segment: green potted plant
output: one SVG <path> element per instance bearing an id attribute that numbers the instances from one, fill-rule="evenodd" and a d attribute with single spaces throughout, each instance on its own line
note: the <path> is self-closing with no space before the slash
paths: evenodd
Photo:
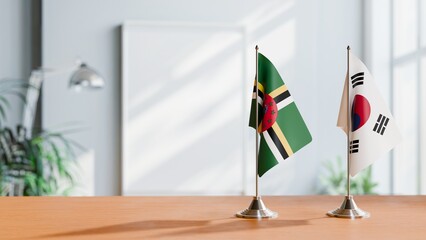
<path id="1" fill-rule="evenodd" d="M 4 196 L 30 196 L 53 195 L 67 195 L 75 184 L 75 175 L 73 171 L 77 165 L 75 159 L 74 147 L 82 147 L 64 135 L 72 130 L 52 131 L 42 131 L 30 136 L 26 133 L 28 129 L 20 125 L 16 127 L 15 131 L 8 127 L 4 126 L 4 121 L 7 117 L 7 111 L 10 107 L 8 95 L 18 96 L 25 104 L 26 100 L 24 91 L 31 87 L 29 84 L 14 80 L 4 80 L 0 82 L 0 194 Z"/>
<path id="2" fill-rule="evenodd" d="M 319 194 L 345 195 L 347 190 L 346 186 L 347 176 L 347 171 L 345 167 L 341 158 L 337 157 L 335 161 L 328 161 L 324 163 L 325 172 L 320 176 L 320 180 L 321 186 L 319 190 Z M 378 185 L 378 183 L 374 182 L 372 178 L 372 167 L 370 166 L 355 176 L 351 178 L 350 184 L 351 189 L 351 193 L 355 195 L 361 195 L 376 194 L 375 189 Z"/>

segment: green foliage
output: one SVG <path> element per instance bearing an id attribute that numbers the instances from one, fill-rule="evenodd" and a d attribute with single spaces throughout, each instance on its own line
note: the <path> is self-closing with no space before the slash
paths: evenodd
<path id="1" fill-rule="evenodd" d="M 16 133 L 7 128 L 0 129 L 0 162 L 1 172 L 0 176 L 3 190 L 1 195 L 18 195 L 31 196 L 54 195 L 64 195 L 62 187 L 72 187 L 75 183 L 75 178 L 73 173 L 73 169 L 76 165 L 75 158 L 74 147 L 78 145 L 58 132 L 43 131 L 35 136 L 30 138 L 25 137 L 23 128 L 18 126 Z M 17 183 L 23 185 L 17 187 Z"/>
<path id="2" fill-rule="evenodd" d="M 75 132 L 75 129 L 68 129 L 60 131 L 42 131 L 32 136 L 27 136 L 25 128 L 18 125 L 15 132 L 4 126 L 4 122 L 7 117 L 7 112 L 10 108 L 9 96 L 13 96 L 17 97 L 26 103 L 24 91 L 32 86 L 22 81 L 16 80 L 2 80 L 0 83 L 0 195 L 18 195 L 31 196 L 54 195 L 68 195 L 75 184 L 76 178 L 74 173 L 77 166 L 74 148 L 83 148 L 78 144 L 65 136 L 65 133 L 70 133 Z"/>
<path id="3" fill-rule="evenodd" d="M 326 174 L 320 176 L 321 188 L 320 193 L 323 194 L 342 195 L 346 194 L 347 178 L 347 170 L 343 163 L 342 159 L 339 157 L 337 157 L 336 162 L 328 161 L 324 163 Z M 359 195 L 378 194 L 373 190 L 377 187 L 378 183 L 374 182 L 372 178 L 372 168 L 371 166 L 359 173 L 354 177 L 351 178 L 350 184 L 351 194 Z"/>

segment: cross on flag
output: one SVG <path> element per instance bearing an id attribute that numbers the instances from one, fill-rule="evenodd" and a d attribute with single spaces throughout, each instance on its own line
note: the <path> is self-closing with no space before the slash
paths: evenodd
<path id="1" fill-rule="evenodd" d="M 249 125 L 257 130 L 260 135 L 260 142 L 258 160 L 258 174 L 260 177 L 273 167 L 280 161 L 288 158 L 312 141 L 312 137 L 287 87 L 272 62 L 259 52 L 258 55 L 258 84 L 256 81 L 253 89 L 252 102 Z M 256 104 L 258 109 L 257 113 L 258 117 L 258 126 L 256 126 Z"/>

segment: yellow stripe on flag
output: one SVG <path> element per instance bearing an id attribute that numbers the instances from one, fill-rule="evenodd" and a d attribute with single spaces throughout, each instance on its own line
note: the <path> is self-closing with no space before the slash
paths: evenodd
<path id="1" fill-rule="evenodd" d="M 279 139 L 288 155 L 289 156 L 293 155 L 293 152 L 286 138 L 280 128 L 278 124 L 275 122 L 272 126 L 272 127 Z"/>
<path id="2" fill-rule="evenodd" d="M 276 89 L 269 94 L 272 98 L 274 98 L 287 90 L 287 86 L 286 85 L 282 85 L 282 86 Z"/>
<path id="3" fill-rule="evenodd" d="M 264 88 L 262 84 L 260 82 L 259 84 L 258 91 L 263 93 L 264 95 Z M 255 89 L 254 89 L 252 97 L 252 99 L 255 99 L 256 97 L 256 93 Z M 256 86 L 256 82 L 255 80 L 254 86 Z"/>
<path id="4" fill-rule="evenodd" d="M 263 131 L 262 128 L 263 123 L 262 125 L 263 121 L 261 120 L 258 127 L 258 133 L 260 133 Z"/>
<path id="5" fill-rule="evenodd" d="M 264 91 L 264 89 L 263 85 L 259 82 L 258 90 L 262 92 L 262 93 L 266 93 Z"/>

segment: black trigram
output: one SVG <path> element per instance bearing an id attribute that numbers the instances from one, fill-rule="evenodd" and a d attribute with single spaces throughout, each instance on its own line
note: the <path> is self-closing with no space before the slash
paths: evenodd
<path id="1" fill-rule="evenodd" d="M 387 125 L 389 121 L 389 118 L 385 117 L 384 115 L 380 114 L 374 127 L 373 130 L 374 131 L 382 135 L 383 135 Z"/>
<path id="2" fill-rule="evenodd" d="M 349 151 L 350 154 L 355 153 L 357 153 L 359 149 L 359 140 L 357 139 L 358 140 L 354 140 L 350 142 Z"/>
<path id="3" fill-rule="evenodd" d="M 364 76 L 364 72 L 360 72 L 356 74 L 355 74 L 352 76 L 351 77 L 352 87 L 354 88 L 359 85 L 363 85 Z"/>

